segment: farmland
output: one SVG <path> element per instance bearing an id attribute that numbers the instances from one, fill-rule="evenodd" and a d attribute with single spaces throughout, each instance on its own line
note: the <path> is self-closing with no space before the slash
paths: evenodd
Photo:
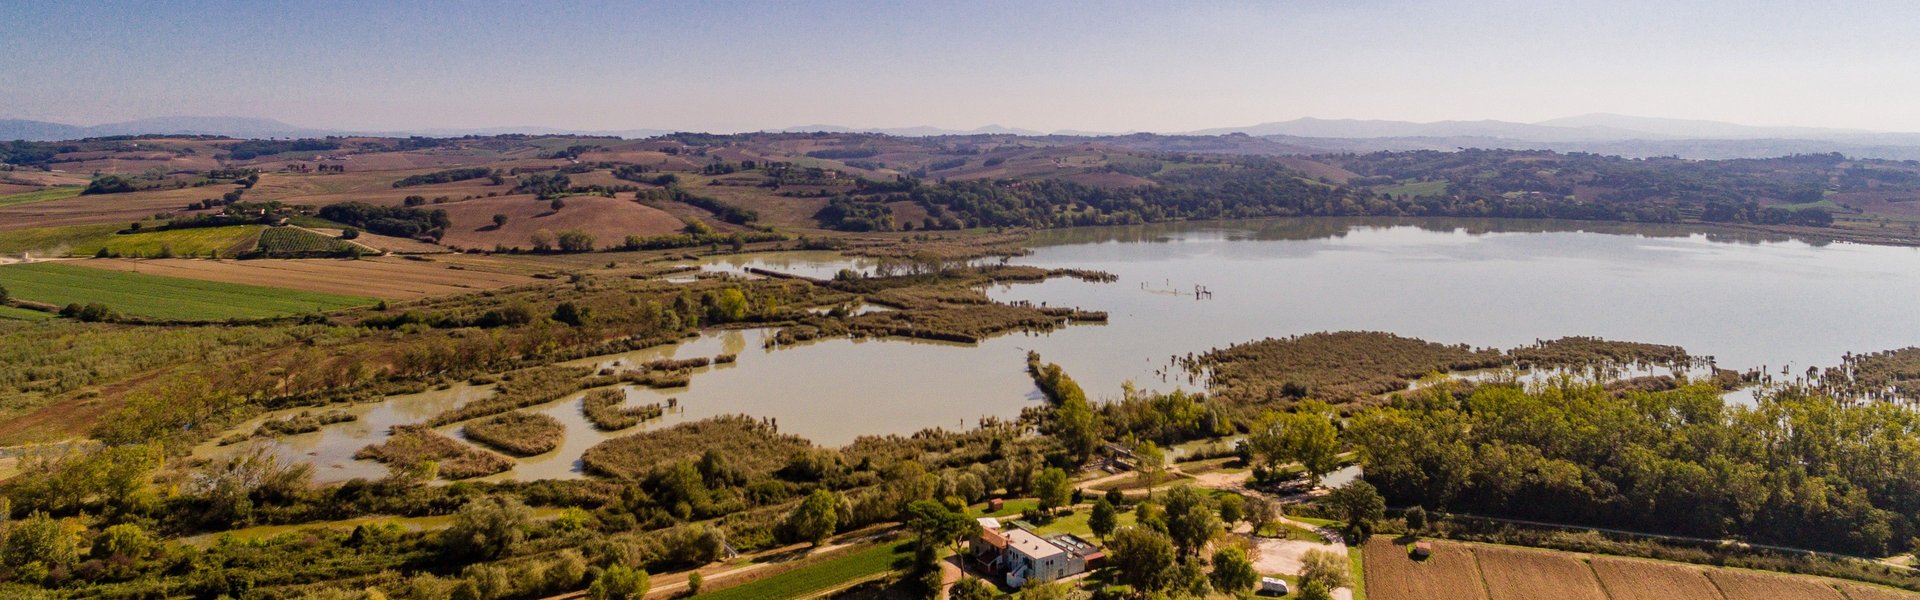
<path id="1" fill-rule="evenodd" d="M 1408 557 L 1405 546 L 1377 536 L 1364 545 L 1368 596 L 1376 600 L 1410 600 L 1428 598 L 1457 598 L 1463 600 L 1519 600 L 1539 598 L 1602 600 L 1871 600 L 1917 597 L 1909 592 L 1823 578 L 1515 547 L 1434 541 L 1434 554 L 1423 562 Z"/>
<path id="2" fill-rule="evenodd" d="M 348 241 L 326 236 L 302 228 L 287 226 L 289 227 L 272 227 L 261 232 L 256 251 L 267 256 L 282 257 L 321 256 L 335 256 L 343 254 L 352 254 L 371 250 Z"/>
<path id="3" fill-rule="evenodd" d="M 237 261 L 227 260 L 152 259 L 136 260 L 90 260 L 80 264 L 95 268 L 228 283 L 262 285 L 324 293 L 339 293 L 393 300 L 399 300 L 471 292 L 526 284 L 537 281 L 530 277 L 473 268 L 452 268 L 458 265 L 390 257 L 357 259 L 317 259 L 295 260 L 267 259 Z"/>
<path id="4" fill-rule="evenodd" d="M 1408 557 L 1405 548 L 1384 538 L 1377 537 L 1367 541 L 1363 547 L 1366 568 L 1365 583 L 1370 600 L 1486 600 L 1486 594 L 1473 552 L 1463 545 L 1449 544 L 1436 544 L 1432 556 L 1420 562 Z"/>
<path id="5" fill-rule="evenodd" d="M 69 249 L 68 254 L 78 256 L 91 256 L 102 252 L 119 257 L 138 257 L 159 258 L 179 256 L 185 257 L 236 256 L 252 248 L 264 228 L 256 225 L 235 225 L 221 227 L 197 228 L 111 235 L 88 240 L 75 244 Z"/>
<path id="6" fill-rule="evenodd" d="M 569 230 L 580 230 L 592 235 L 598 248 L 618 246 L 628 234 L 646 236 L 676 233 L 684 227 L 683 222 L 660 210 L 625 199 L 581 196 L 564 198 L 564 209 L 552 210 L 548 202 L 537 201 L 531 196 L 520 195 L 479 199 L 443 205 L 453 223 L 442 243 L 456 247 L 492 250 L 496 246 L 531 249 L 533 233 L 544 231 L 553 234 Z M 492 218 L 497 214 L 509 217 L 504 224 L 496 226 Z"/>
<path id="7" fill-rule="evenodd" d="M 110 237 L 125 224 L 95 224 L 40 228 L 0 232 L 0 255 L 15 256 L 30 254 L 37 257 L 48 256 L 66 256 L 76 246 L 86 244 L 103 244 L 103 240 Z"/>
<path id="8" fill-rule="evenodd" d="M 702 595 L 700 597 L 718 600 L 802 597 L 893 570 L 896 563 L 907 559 L 911 554 L 911 543 L 889 543 L 869 547 L 849 554 L 834 557 L 789 571 Z"/>
<path id="9" fill-rule="evenodd" d="M 8 206 L 75 197 L 85 188 L 77 186 L 64 186 L 47 188 L 35 191 L 17 193 L 0 196 L 0 206 Z"/>
<path id="10" fill-rule="evenodd" d="M 1683 565 L 1604 557 L 1593 557 L 1589 563 L 1613 600 L 1710 600 L 1722 598 L 1717 589 L 1700 568 Z"/>
<path id="11" fill-rule="evenodd" d="M 1709 577 L 1727 600 L 1844 600 L 1839 592 L 1829 583 L 1811 579 L 1796 578 L 1756 572 L 1715 569 L 1708 572 Z"/>
<path id="12" fill-rule="evenodd" d="M 18 298 L 54 305 L 101 303 L 120 313 L 136 316 L 170 320 L 207 321 L 235 318 L 269 318 L 373 304 L 371 298 L 175 278 L 89 268 L 62 263 L 29 263 L 0 266 L 0 282 Z"/>
<path id="13" fill-rule="evenodd" d="M 46 312 L 15 307 L 10 306 L 0 305 L 0 319 L 10 319 L 32 321 L 49 319 L 55 315 Z"/>

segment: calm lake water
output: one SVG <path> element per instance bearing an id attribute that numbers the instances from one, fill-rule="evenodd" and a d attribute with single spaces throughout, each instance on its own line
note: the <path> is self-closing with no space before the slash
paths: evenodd
<path id="1" fill-rule="evenodd" d="M 1197 388 L 1183 377 L 1163 377 L 1171 357 L 1251 340 L 1327 330 L 1381 330 L 1433 341 L 1508 348 L 1572 334 L 1679 345 L 1733 369 L 1834 365 L 1844 352 L 1898 348 L 1920 343 L 1920 318 L 1910 305 L 1920 294 L 1920 249 L 1812 243 L 1765 235 L 1692 233 L 1684 229 L 1521 221 L 1299 219 L 1079 230 L 1044 235 L 1034 253 L 1013 263 L 1105 270 L 1121 277 L 1112 284 L 1063 279 L 989 289 L 995 298 L 1109 311 L 1110 324 L 1073 326 L 1049 334 L 1004 336 L 973 346 L 893 340 L 829 340 L 771 351 L 762 349 L 766 330 L 712 332 L 680 346 L 581 361 L 582 365 L 739 352 L 739 363 L 697 372 L 689 389 L 628 391 L 636 404 L 678 398 L 682 409 L 643 428 L 734 412 L 774 418 L 782 430 L 838 446 L 862 434 L 904 434 L 930 427 L 971 427 L 982 415 L 1011 416 L 1042 401 L 1022 370 L 1027 349 L 1062 365 L 1096 397 L 1118 397 L 1123 380 L 1151 389 Z M 354 449 L 385 437 L 385 426 L 417 421 L 489 390 L 460 386 L 351 408 L 363 420 L 281 440 L 283 456 L 318 462 L 321 481 L 381 475 L 380 465 L 350 459 Z M 533 409 L 566 422 L 570 437 L 560 450 L 528 459 L 503 477 L 577 477 L 579 453 L 612 435 L 587 427 L 577 396 Z M 826 253 L 733 256 L 708 262 L 708 269 L 736 271 L 749 266 L 820 277 L 872 265 Z M 1196 285 L 1212 292 L 1209 298 L 1195 299 Z"/>

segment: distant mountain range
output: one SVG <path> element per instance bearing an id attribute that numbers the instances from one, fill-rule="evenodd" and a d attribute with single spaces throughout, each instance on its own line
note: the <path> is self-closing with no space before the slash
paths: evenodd
<path id="1" fill-rule="evenodd" d="M 1920 133 L 1892 133 L 1850 129 L 1752 126 L 1714 121 L 1658 118 L 1599 113 L 1528 123 L 1492 120 L 1426 122 L 1305 118 L 1240 127 L 1210 129 L 1166 135 L 1191 136 L 1251 136 L 1264 142 L 1228 144 L 1243 151 L 1279 154 L 1307 152 L 1361 152 L 1385 150 L 1452 150 L 1460 148 L 1501 148 L 1591 152 L 1631 157 L 1670 156 L 1705 159 L 1756 158 L 1790 154 L 1836 152 L 1855 157 L 1920 160 Z M 329 135 L 430 136 L 442 137 L 512 133 L 543 135 L 610 135 L 637 139 L 670 133 L 666 128 L 596 131 L 533 126 L 399 131 L 350 131 L 301 127 L 270 119 L 231 117 L 166 117 L 90 126 L 79 126 L 32 120 L 0 119 L 0 140 L 20 139 L 42 141 L 139 134 L 200 134 L 250 138 L 320 137 Z M 874 133 L 910 137 L 953 135 L 1052 135 L 1098 137 L 1130 134 L 1071 131 L 1048 132 L 995 125 L 966 130 L 931 127 L 863 128 L 820 124 L 769 130 L 780 132 Z"/>

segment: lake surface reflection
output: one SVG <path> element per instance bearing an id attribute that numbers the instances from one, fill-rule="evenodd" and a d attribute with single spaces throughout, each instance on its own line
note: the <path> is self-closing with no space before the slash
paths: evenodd
<path id="1" fill-rule="evenodd" d="M 997 286 L 988 292 L 996 298 L 1109 311 L 1108 325 L 1075 325 L 1049 334 L 1003 336 L 974 346 L 893 340 L 830 340 L 765 351 L 766 330 L 713 331 L 679 346 L 577 361 L 596 366 L 738 352 L 739 363 L 697 371 L 689 389 L 627 391 L 632 403 L 679 401 L 681 409 L 643 429 L 732 412 L 772 418 L 782 429 L 827 445 L 842 445 L 863 434 L 908 434 L 927 427 L 970 427 L 985 415 L 1009 417 L 1042 400 L 1023 371 L 1027 349 L 1061 364 L 1095 397 L 1117 397 L 1125 380 L 1150 389 L 1197 388 L 1199 383 L 1166 373 L 1170 357 L 1251 340 L 1328 330 L 1381 330 L 1434 341 L 1506 348 L 1572 335 L 1679 345 L 1733 369 L 1835 365 L 1842 354 L 1920 344 L 1920 320 L 1910 304 L 1920 296 L 1920 249 L 1800 241 L 1765 234 L 1701 233 L 1681 228 L 1533 221 L 1296 219 L 1077 230 L 1042 234 L 1035 252 L 1013 263 L 1104 270 L 1120 276 L 1114 284 L 1058 279 L 1039 284 Z M 363 420 L 281 440 L 283 455 L 319 462 L 318 477 L 327 481 L 385 473 L 379 465 L 351 459 L 353 450 L 385 437 L 385 426 L 418 421 L 487 390 L 458 387 L 350 408 Z M 570 429 L 560 450 L 524 460 L 503 478 L 577 478 L 579 453 L 612 435 L 586 425 L 577 395 L 529 410 L 555 415 Z M 707 263 L 709 269 L 735 271 L 755 267 L 818 277 L 874 264 L 823 253 L 735 256 Z M 1196 300 L 1196 285 L 1212 293 Z"/>

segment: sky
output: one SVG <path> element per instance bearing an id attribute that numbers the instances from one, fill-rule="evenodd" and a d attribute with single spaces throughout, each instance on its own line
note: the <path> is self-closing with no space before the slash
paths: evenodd
<path id="1" fill-rule="evenodd" d="M 862 127 L 930 126 L 965 130 L 991 124 L 1040 130 L 1179 132 L 1312 117 L 1424 121 L 1493 119 L 1527 122 L 1599 112 L 1770 125 L 1920 131 L 1919 1 L 1834 2 L 1735 0 L 1565 2 L 1322 0 L 1250 2 L 605 2 L 117 2 L 0 0 L 0 116 L 87 125 L 159 116 L 237 116 L 271 118 L 302 126 L 363 131 L 530 126 L 591 130 L 664 129 L 727 132 L 822 124 Z"/>

